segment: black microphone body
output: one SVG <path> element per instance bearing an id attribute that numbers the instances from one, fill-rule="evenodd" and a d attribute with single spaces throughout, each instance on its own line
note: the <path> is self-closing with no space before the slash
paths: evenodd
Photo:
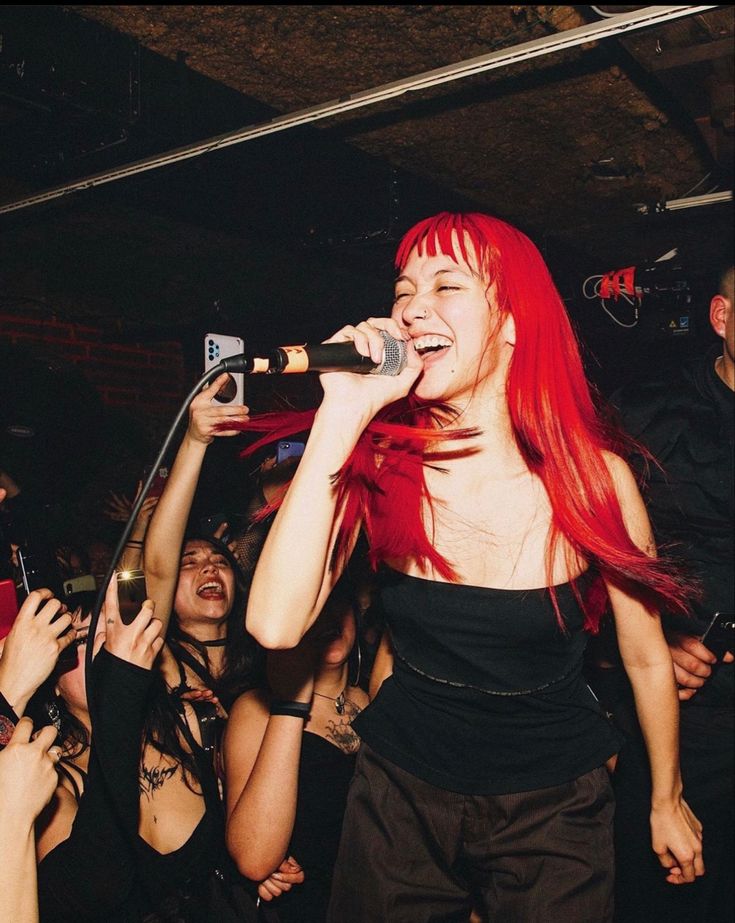
<path id="1" fill-rule="evenodd" d="M 405 368 L 407 355 L 406 343 L 393 337 L 384 331 L 380 331 L 385 345 L 383 361 L 377 364 L 368 356 L 364 356 L 358 352 L 353 342 L 347 342 L 278 347 L 266 357 L 234 356 L 223 360 L 220 364 L 224 371 L 233 372 L 276 374 L 292 374 L 296 373 L 346 371 L 364 374 L 396 376 Z"/>

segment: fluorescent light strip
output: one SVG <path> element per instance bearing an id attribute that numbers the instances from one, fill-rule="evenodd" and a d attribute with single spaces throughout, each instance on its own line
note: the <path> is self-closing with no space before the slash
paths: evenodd
<path id="1" fill-rule="evenodd" d="M 584 43 L 636 30 L 713 9 L 720 5 L 700 6 L 653 6 L 607 18 L 601 21 L 503 49 L 354 94 L 262 123 L 223 134 L 210 139 L 137 161 L 122 167 L 65 184 L 0 206 L 0 215 L 53 200 L 63 196 L 188 159 L 246 141 L 333 116 L 340 113 L 444 83 L 580 45 Z"/>

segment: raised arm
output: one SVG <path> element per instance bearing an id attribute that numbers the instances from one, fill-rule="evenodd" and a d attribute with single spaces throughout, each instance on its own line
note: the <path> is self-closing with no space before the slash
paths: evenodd
<path id="1" fill-rule="evenodd" d="M 262 881 L 278 868 L 286 856 L 296 816 L 299 766 L 305 721 L 303 717 L 286 714 L 270 715 L 272 701 L 300 702 L 308 709 L 313 696 L 314 650 L 308 640 L 292 650 L 271 652 L 268 657 L 268 670 L 271 693 L 260 690 L 246 693 L 238 699 L 230 714 L 224 740 L 224 756 L 227 799 L 226 845 L 241 873 L 253 881 Z"/>
<path id="2" fill-rule="evenodd" d="M 381 408 L 405 396 L 421 370 L 421 360 L 410 348 L 408 366 L 396 377 L 329 372 L 321 376 L 324 398 L 315 418 L 304 454 L 281 507 L 270 530 L 253 577 L 247 612 L 247 630 L 267 649 L 294 647 L 317 617 L 340 574 L 330 568 L 331 554 L 340 521 L 333 478 L 349 457 L 364 429 Z M 328 342 L 353 341 L 358 351 L 379 363 L 385 346 L 378 330 L 385 329 L 395 338 L 405 339 L 406 335 L 394 320 L 387 318 L 373 318 L 355 327 L 345 327 Z"/>
<path id="3" fill-rule="evenodd" d="M 208 446 L 216 436 L 231 436 L 240 433 L 238 429 L 218 429 L 224 422 L 240 423 L 248 420 L 248 409 L 242 405 L 226 405 L 212 404 L 212 399 L 227 381 L 227 373 L 217 378 L 192 401 L 189 410 L 189 423 L 160 499 L 152 516 L 146 533 L 143 557 L 143 569 L 145 574 L 147 593 L 156 602 L 156 616 L 164 625 L 164 635 L 170 618 L 178 580 L 182 542 L 205 455 Z"/>
<path id="4" fill-rule="evenodd" d="M 652 844 L 662 866 L 668 869 L 666 880 L 674 885 L 690 882 L 703 873 L 701 825 L 682 797 L 683 788 L 679 767 L 679 708 L 672 660 L 657 613 L 647 608 L 627 590 L 614 582 L 607 582 L 621 656 L 633 690 L 637 714 L 649 757 L 652 786 L 651 822 Z M 655 546 L 646 510 L 631 471 L 621 459 L 611 456 L 609 462 L 627 529 L 633 541 L 649 555 L 655 555 Z"/>

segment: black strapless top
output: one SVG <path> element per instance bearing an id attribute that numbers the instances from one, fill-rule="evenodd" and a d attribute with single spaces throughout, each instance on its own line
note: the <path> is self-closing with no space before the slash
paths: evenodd
<path id="1" fill-rule="evenodd" d="M 621 742 L 582 676 L 582 660 L 586 642 L 583 613 L 569 582 L 554 588 L 565 626 L 559 624 L 549 589 L 506 590 L 440 582 L 387 571 L 381 595 L 395 655 L 393 676 L 386 680 L 374 702 L 354 720 L 354 729 L 375 751 L 423 780 L 448 790 L 469 794 L 497 794 L 533 790 L 567 782 L 598 766 L 619 749 Z M 583 593 L 585 575 L 576 582 Z"/>

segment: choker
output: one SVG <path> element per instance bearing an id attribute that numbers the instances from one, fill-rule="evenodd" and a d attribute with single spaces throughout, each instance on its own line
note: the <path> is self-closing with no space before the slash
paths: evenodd
<path id="1" fill-rule="evenodd" d="M 227 638 L 220 638 L 222 639 L 217 639 L 199 642 L 206 647 L 224 647 L 227 642 Z"/>

